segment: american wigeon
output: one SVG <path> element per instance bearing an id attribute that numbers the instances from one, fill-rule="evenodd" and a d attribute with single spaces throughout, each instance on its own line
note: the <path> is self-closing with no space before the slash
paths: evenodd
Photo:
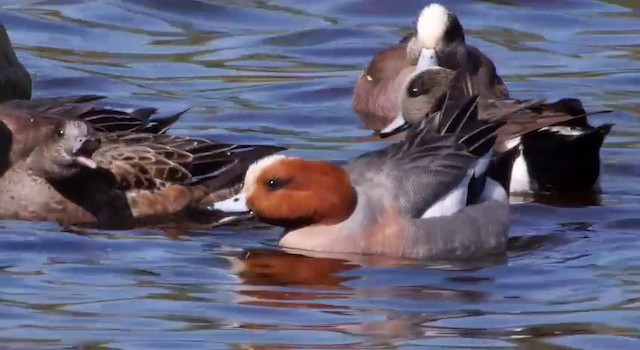
<path id="1" fill-rule="evenodd" d="M 594 128 L 588 122 L 586 116 L 610 111 L 595 111 L 587 114 L 579 100 L 566 98 L 552 103 L 546 103 L 542 100 L 523 101 L 505 98 L 499 99 L 489 99 L 481 96 L 479 100 L 480 117 L 484 119 L 498 118 L 507 114 L 505 125 L 498 130 L 498 138 L 496 142 L 496 158 L 491 169 L 491 176 L 498 180 L 513 193 L 544 192 L 577 192 L 597 189 L 600 170 L 600 149 L 613 124 L 604 124 Z M 384 137 L 405 129 L 410 125 L 417 125 L 428 116 L 436 100 L 442 97 L 450 85 L 456 85 L 455 89 L 471 96 L 476 95 L 468 73 L 461 69 L 456 72 L 436 66 L 413 76 L 403 91 L 401 112 L 397 118 L 381 131 L 380 136 Z"/>
<path id="2" fill-rule="evenodd" d="M 204 139 L 143 132 L 99 132 L 84 120 L 43 115 L 27 117 L 19 114 L 0 113 L 0 157 L 2 165 L 0 181 L 0 219 L 43 221 L 56 221 L 63 224 L 85 224 L 116 228 L 127 228 L 138 225 L 181 219 L 215 201 L 236 194 L 247 166 L 257 159 L 281 150 L 280 147 L 223 144 Z M 109 116 L 110 126 L 119 125 L 113 116 Z M 20 151 L 15 151 L 14 147 L 19 145 Z"/>
<path id="3" fill-rule="evenodd" d="M 425 7 L 419 14 L 414 31 L 403 38 L 400 43 L 377 53 L 356 82 L 353 98 L 353 108 L 364 122 L 366 128 L 378 131 L 392 121 L 399 113 L 401 104 L 402 90 L 413 74 L 417 74 L 425 68 L 420 62 L 433 60 L 436 65 L 453 70 L 464 68 L 469 72 L 474 90 L 485 98 L 503 98 L 509 96 L 509 91 L 498 74 L 492 60 L 475 47 L 466 44 L 463 28 L 457 16 L 438 3 L 433 3 Z"/>
<path id="4" fill-rule="evenodd" d="M 444 100 L 439 111 L 423 121 L 419 127 L 410 131 L 405 140 L 377 151 L 364 154 L 343 167 L 330 163 L 276 155 L 270 156 L 255 163 L 247 172 L 241 193 L 227 200 L 213 204 L 213 209 L 230 212 L 252 212 L 259 220 L 285 228 L 279 243 L 282 247 L 337 253 L 375 254 L 411 258 L 445 259 L 468 258 L 504 252 L 509 228 L 509 207 L 506 191 L 496 182 L 487 178 L 486 172 L 500 123 L 479 121 L 477 114 L 477 97 L 460 101 L 450 97 Z"/>

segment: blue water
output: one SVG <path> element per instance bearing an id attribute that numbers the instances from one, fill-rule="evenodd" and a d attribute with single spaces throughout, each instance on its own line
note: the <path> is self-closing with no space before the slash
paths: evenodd
<path id="1" fill-rule="evenodd" d="M 564 207 L 530 203 L 515 205 L 511 247 L 508 258 L 455 265 L 357 257 L 309 257 L 277 249 L 278 229 L 241 227 L 198 232 L 175 229 L 160 230 L 64 232 L 54 223 L 0 222 L 0 344 L 3 349 L 55 349 L 74 347 L 87 349 L 350 348 L 407 348 L 640 349 L 640 141 L 640 5 L 637 1 L 517 0 L 473 1 L 444 1 L 460 15 L 470 41 L 492 57 L 515 97 L 580 97 L 589 109 L 614 108 L 616 113 L 594 117 L 593 123 L 617 123 L 603 150 L 602 204 L 585 207 Z M 281 144 L 306 157 L 340 161 L 380 146 L 363 140 L 370 134 L 351 110 L 352 85 L 375 51 L 395 42 L 409 28 L 425 1 L 343 0 L 308 1 L 106 0 L 3 0 L 0 21 L 7 26 L 20 58 L 34 76 L 36 96 L 92 93 L 110 96 L 112 103 L 159 107 L 164 113 L 192 107 L 172 132 L 243 143 Z"/>

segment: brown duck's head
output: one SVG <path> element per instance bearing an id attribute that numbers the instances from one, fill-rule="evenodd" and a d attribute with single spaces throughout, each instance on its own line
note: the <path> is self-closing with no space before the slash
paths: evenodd
<path id="1" fill-rule="evenodd" d="M 42 144 L 37 147 L 30 156 L 28 160 L 30 169 L 37 175 L 49 179 L 60 179 L 74 175 L 83 168 L 95 169 L 97 166 L 96 162 L 92 158 L 94 153 L 100 146 L 101 140 L 95 136 L 95 132 L 89 125 L 82 121 L 76 120 L 60 120 L 42 140 Z"/>
<path id="2" fill-rule="evenodd" d="M 380 137 L 385 138 L 392 136 L 407 129 L 412 125 L 418 124 L 430 114 L 434 105 L 447 91 L 456 72 L 437 66 L 426 68 L 426 69 L 412 76 L 404 88 L 401 92 L 401 110 L 397 117 L 380 131 Z"/>

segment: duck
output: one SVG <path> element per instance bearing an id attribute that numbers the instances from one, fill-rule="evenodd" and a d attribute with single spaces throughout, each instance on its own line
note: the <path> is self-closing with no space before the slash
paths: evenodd
<path id="1" fill-rule="evenodd" d="M 499 181 L 511 194 L 544 193 L 578 193 L 588 191 L 600 192 L 599 181 L 601 168 L 600 149 L 614 124 L 606 123 L 595 127 L 589 124 L 586 117 L 611 112 L 607 110 L 600 110 L 587 113 L 579 99 L 563 98 L 551 103 L 538 99 L 526 101 L 509 98 L 486 99 L 477 93 L 471 81 L 471 74 L 463 69 L 455 71 L 437 66 L 433 66 L 413 76 L 403 91 L 402 106 L 398 117 L 380 132 L 380 137 L 385 138 L 404 130 L 412 125 L 419 125 L 421 120 L 427 117 L 439 98 L 443 98 L 451 85 L 456 85 L 456 90 L 468 96 L 479 95 L 479 103 L 480 117 L 486 119 L 501 119 L 506 122 L 498 131 L 496 143 L 496 153 L 490 171 L 491 177 Z"/>
<path id="2" fill-rule="evenodd" d="M 157 108 L 118 109 L 103 105 L 105 96 L 89 95 L 31 98 L 31 77 L 15 54 L 5 27 L 0 26 L 0 48 L 6 60 L 0 62 L 0 120 L 0 191 L 4 194 L 0 199 L 0 220 L 55 221 L 63 225 L 91 225 L 107 228 L 128 228 L 148 224 L 203 217 L 208 220 L 212 218 L 206 210 L 199 210 L 210 203 L 230 197 L 238 192 L 248 166 L 260 158 L 284 150 L 284 147 L 265 145 L 244 145 L 220 143 L 209 139 L 171 135 L 167 132 L 188 109 L 164 116 L 157 116 Z"/>
<path id="3" fill-rule="evenodd" d="M 478 119 L 477 96 L 462 100 L 454 97 L 461 95 L 451 93 L 440 105 L 440 110 L 422 121 L 419 127 L 410 130 L 404 140 L 364 154 L 342 166 L 329 162 L 309 160 L 278 154 L 266 157 L 249 166 L 241 193 L 230 198 L 213 204 L 210 209 L 230 213 L 252 213 L 259 221 L 285 228 L 278 244 L 284 248 L 328 253 L 376 255 L 415 259 L 465 259 L 504 253 L 510 224 L 509 206 L 506 190 L 486 175 L 500 123 Z"/>
<path id="4" fill-rule="evenodd" d="M 509 98 L 509 92 L 491 59 L 476 47 L 467 44 L 463 27 L 457 15 L 438 3 L 431 3 L 423 8 L 420 12 L 413 30 L 402 38 L 400 42 L 375 54 L 365 70 L 359 75 L 354 88 L 352 107 L 364 122 L 364 127 L 378 132 L 398 116 L 401 106 L 401 91 L 412 76 L 431 66 L 435 65 L 452 70 L 464 68 L 469 72 L 474 90 L 484 98 Z"/>
<path id="5" fill-rule="evenodd" d="M 0 23 L 0 50 L 2 54 L 0 57 L 0 102 L 15 99 L 30 99 L 32 96 L 32 80 L 30 74 L 18 58 L 14 50 L 5 26 Z"/>
<path id="6" fill-rule="evenodd" d="M 104 228 L 130 228 L 142 225 L 187 219 L 190 213 L 203 213 L 197 210 L 217 200 L 231 196 L 233 192 L 231 184 L 242 181 L 243 169 L 257 159 L 283 149 L 275 146 L 259 146 L 224 144 L 201 138 L 141 132 L 99 132 L 84 120 L 43 115 L 26 118 L 22 115 L 0 114 L 0 137 L 3 141 L 0 162 L 0 188 L 3 194 L 0 198 L 0 220 L 55 221 L 65 226 L 86 225 Z M 13 140 L 20 145 L 18 153 L 13 148 Z"/>

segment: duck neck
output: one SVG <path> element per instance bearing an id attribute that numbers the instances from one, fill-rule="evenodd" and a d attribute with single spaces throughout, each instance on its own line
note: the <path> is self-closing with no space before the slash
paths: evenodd
<path id="1" fill-rule="evenodd" d="M 364 236 L 371 225 L 374 224 L 378 216 L 379 208 L 375 205 L 375 201 L 371 200 L 368 196 L 357 189 L 354 189 L 355 195 L 355 199 L 353 203 L 353 208 L 348 216 L 339 222 L 329 223 L 319 223 L 286 228 L 280 239 L 280 245 L 284 247 L 330 252 L 347 253 L 352 253 L 360 250 L 355 247 L 360 247 L 364 241 Z"/>

